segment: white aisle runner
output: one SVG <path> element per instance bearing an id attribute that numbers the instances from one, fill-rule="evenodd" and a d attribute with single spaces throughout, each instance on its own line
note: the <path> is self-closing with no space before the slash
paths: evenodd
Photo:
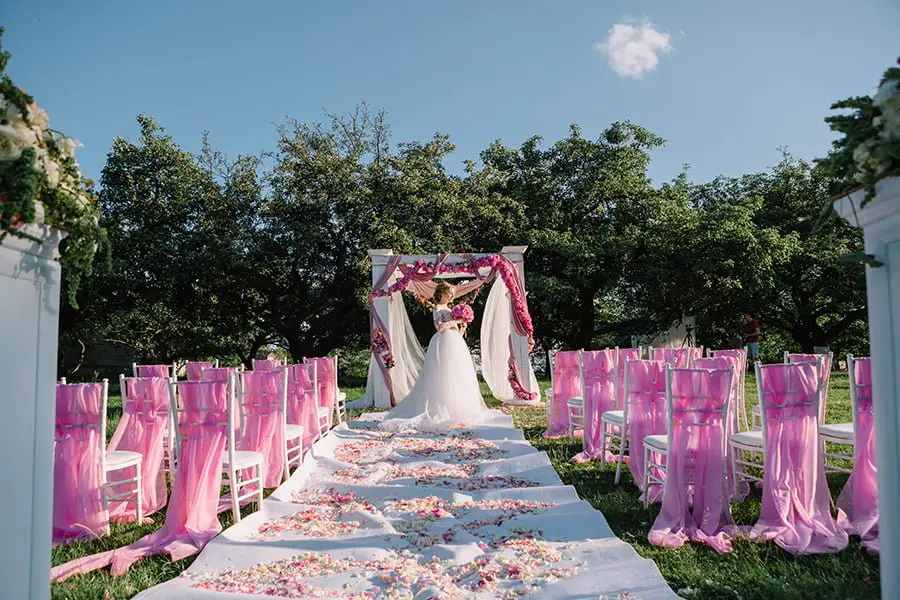
<path id="1" fill-rule="evenodd" d="M 676 598 L 652 561 L 644 559 L 613 534 L 602 514 L 578 498 L 573 487 L 564 486 L 544 453 L 536 451 L 512 425 L 512 419 L 498 411 L 490 426 L 456 429 L 446 434 L 382 433 L 369 422 L 344 423 L 315 445 L 299 470 L 264 502 L 263 508 L 211 541 L 184 575 L 139 594 L 138 599 L 258 598 L 262 595 L 286 598 L 447 598 L 513 598 L 576 599 L 621 598 L 651 600 Z"/>

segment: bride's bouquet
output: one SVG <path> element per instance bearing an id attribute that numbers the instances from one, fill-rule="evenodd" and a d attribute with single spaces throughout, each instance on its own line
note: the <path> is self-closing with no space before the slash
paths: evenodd
<path id="1" fill-rule="evenodd" d="M 454 306 L 451 310 L 451 317 L 452 319 L 466 323 L 472 322 L 474 318 L 474 314 L 472 308 L 467 304 L 461 303 Z"/>

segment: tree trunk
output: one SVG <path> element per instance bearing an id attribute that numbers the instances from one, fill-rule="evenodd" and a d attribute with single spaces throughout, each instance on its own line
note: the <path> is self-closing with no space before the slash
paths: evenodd
<path id="1" fill-rule="evenodd" d="M 594 313 L 594 301 L 596 294 L 596 290 L 592 288 L 589 289 L 581 288 L 578 294 L 578 305 L 579 309 L 578 322 L 579 328 L 577 334 L 577 348 L 586 349 L 590 348 L 594 335 L 595 318 Z"/>

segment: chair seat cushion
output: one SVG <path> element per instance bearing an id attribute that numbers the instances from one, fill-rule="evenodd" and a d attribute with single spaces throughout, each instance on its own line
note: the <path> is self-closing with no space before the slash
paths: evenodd
<path id="1" fill-rule="evenodd" d="M 825 424 L 819 427 L 820 434 L 832 438 L 837 438 L 851 442 L 855 439 L 855 436 L 853 428 L 853 422 L 847 423 Z"/>
<path id="2" fill-rule="evenodd" d="M 304 431 L 303 425 L 289 424 L 285 428 L 285 436 L 286 440 L 291 440 L 303 437 Z"/>
<path id="3" fill-rule="evenodd" d="M 574 397 L 567 400 L 567 405 L 571 407 L 583 407 L 584 403 L 583 398 L 579 397 Z"/>
<path id="4" fill-rule="evenodd" d="M 740 432 L 731 436 L 731 442 L 746 446 L 763 448 L 763 441 L 762 430 L 752 430 L 750 431 Z"/>
<path id="5" fill-rule="evenodd" d="M 235 460 L 234 469 L 241 469 L 261 465 L 264 458 L 262 453 L 251 451 L 246 451 L 240 450 L 234 452 Z M 227 451 L 224 453 L 223 464 L 227 466 L 229 465 L 229 455 Z"/>
<path id="6" fill-rule="evenodd" d="M 106 455 L 106 467 L 107 471 L 115 470 L 140 464 L 142 460 L 142 456 L 140 453 L 131 451 L 108 451 Z"/>
<path id="7" fill-rule="evenodd" d="M 601 417 L 603 421 L 620 424 L 624 421 L 624 410 L 610 410 L 604 412 Z"/>
<path id="8" fill-rule="evenodd" d="M 663 434 L 656 435 L 644 436 L 644 445 L 658 450 L 667 451 L 668 447 L 668 442 L 667 435 Z"/>

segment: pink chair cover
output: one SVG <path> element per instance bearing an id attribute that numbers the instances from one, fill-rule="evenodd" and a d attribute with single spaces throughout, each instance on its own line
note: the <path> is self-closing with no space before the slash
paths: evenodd
<path id="1" fill-rule="evenodd" d="M 558 351 L 555 356 L 553 367 L 553 393 L 548 402 L 548 428 L 543 434 L 543 438 L 554 438 L 567 435 L 569 419 L 568 414 L 567 401 L 572 398 L 581 396 L 582 388 L 578 364 L 577 351 Z"/>
<path id="2" fill-rule="evenodd" d="M 758 540 L 774 540 L 776 544 L 793 554 L 833 553 L 841 550 L 848 545 L 848 534 L 838 527 L 830 512 L 830 496 L 824 472 L 824 458 L 818 438 L 816 403 L 819 386 L 818 364 L 801 363 L 797 364 L 774 364 L 761 367 L 761 382 L 765 437 L 764 476 L 760 519 L 750 532 L 751 538 Z"/>
<path id="3" fill-rule="evenodd" d="M 171 369 L 171 365 L 137 365 L 137 373 L 138 377 L 162 377 L 166 378 L 170 377 Z"/>
<path id="4" fill-rule="evenodd" d="M 333 419 L 336 399 L 337 386 L 335 368 L 336 362 L 334 358 L 328 357 L 317 357 L 306 360 L 316 364 L 316 371 L 319 390 L 319 406 L 324 407 L 328 409 L 328 426 L 331 427 Z"/>
<path id="5" fill-rule="evenodd" d="M 133 563 L 147 556 L 167 553 L 174 562 L 197 553 L 222 530 L 217 515 L 222 475 L 223 455 L 227 439 L 228 383 L 223 381 L 209 382 L 178 382 L 178 390 L 184 409 L 180 423 L 181 436 L 187 436 L 182 442 L 179 460 L 165 522 L 161 529 L 125 547 L 73 560 L 50 570 L 52 581 L 62 581 L 74 575 L 89 572 L 111 564 L 111 574 L 118 576 L 127 572 Z"/>
<path id="6" fill-rule="evenodd" d="M 644 464 L 643 441 L 646 436 L 667 433 L 665 399 L 667 362 L 652 360 L 638 360 L 627 362 L 627 372 L 628 388 L 625 393 L 628 404 L 627 425 L 630 456 L 629 466 L 636 485 L 642 492 L 649 493 L 643 489 L 644 481 Z M 653 482 L 649 491 L 650 502 L 657 502 L 662 495 L 662 486 Z M 664 480 L 664 473 L 654 471 L 654 475 Z"/>
<path id="7" fill-rule="evenodd" d="M 669 363 L 674 368 L 690 368 L 694 360 L 702 357 L 702 348 L 692 347 L 679 347 L 677 348 L 652 348 L 650 359 L 656 361 L 661 361 Z"/>
<path id="8" fill-rule="evenodd" d="M 144 515 L 150 515 L 166 505 L 167 493 L 163 463 L 165 444 L 165 436 L 169 426 L 170 406 L 168 386 L 166 378 L 125 378 L 122 392 L 123 414 L 109 444 L 109 450 L 135 451 L 142 455 L 141 470 L 142 506 Z M 114 520 L 135 520 L 134 502 L 120 500 L 110 503 L 110 518 Z M 123 493 L 128 489 L 127 485 L 113 487 L 113 494 Z M 125 479 L 120 474 L 126 469 L 114 473 L 114 479 Z M 127 477 L 134 477 L 133 468 L 129 468 Z"/>
<path id="9" fill-rule="evenodd" d="M 819 411 L 819 420 L 820 424 L 825 424 L 826 408 L 826 403 L 832 365 L 832 358 L 830 354 L 808 354 L 794 353 L 788 355 L 788 363 L 811 363 L 821 361 L 821 368 L 819 372 L 820 382 L 820 387 L 822 390 L 822 396 Z"/>
<path id="10" fill-rule="evenodd" d="M 601 416 L 603 412 L 614 409 L 616 405 L 616 388 L 615 384 L 617 375 L 616 350 L 607 349 L 599 351 L 582 351 L 582 369 L 584 393 L 584 418 L 583 451 L 572 458 L 572 462 L 580 463 L 592 460 L 604 460 L 608 462 L 615 462 L 617 457 L 604 448 Z"/>
<path id="11" fill-rule="evenodd" d="M 212 362 L 204 361 L 186 362 L 186 371 L 188 380 L 193 381 L 200 381 L 204 379 L 202 373 L 204 369 L 209 369 L 214 368 L 215 364 Z"/>
<path id="12" fill-rule="evenodd" d="M 737 358 L 732 355 L 721 355 L 710 358 L 699 358 L 694 361 L 694 368 L 698 369 L 721 370 L 733 369 L 733 376 L 730 389 L 730 397 L 728 405 L 728 419 L 726 425 L 726 435 L 728 439 L 740 430 L 739 423 L 739 417 L 736 407 L 740 406 L 738 401 L 740 378 L 744 376 Z M 725 475 L 729 490 L 732 490 L 733 475 L 731 457 L 731 447 L 727 444 L 726 451 L 727 458 Z M 741 481 L 741 493 L 737 496 L 744 497 L 749 491 L 749 486 L 746 481 Z"/>
<path id="13" fill-rule="evenodd" d="M 855 428 L 854 464 L 850 475 L 838 498 L 838 524 L 851 535 L 856 535 L 861 538 L 862 546 L 875 554 L 879 553 L 878 523 L 879 517 L 877 486 L 877 473 L 874 434 L 874 421 L 872 401 L 872 375 L 870 358 L 856 358 L 853 364 L 855 383 Z"/>
<path id="14" fill-rule="evenodd" d="M 741 423 L 746 427 L 747 422 L 746 403 L 744 392 L 743 378 L 745 378 L 747 369 L 747 351 L 743 348 L 737 349 L 712 350 L 712 355 L 714 358 L 725 357 L 735 360 L 735 367 L 734 382 L 732 392 L 733 401 L 728 411 L 735 415 L 737 426 L 736 431 L 741 429 Z"/>
<path id="15" fill-rule="evenodd" d="M 666 477 L 661 510 L 647 537 L 652 545 L 681 548 L 687 540 L 706 544 L 720 552 L 730 552 L 732 548 L 729 538 L 734 532 L 728 492 L 730 488 L 725 477 L 727 465 L 725 411 L 729 403 L 731 376 L 730 370 L 689 370 L 675 369 L 672 373 L 672 414 L 668 435 L 669 452 L 666 461 Z"/>
<path id="16" fill-rule="evenodd" d="M 109 533 L 108 515 L 104 509 L 102 458 L 105 441 L 105 432 L 101 432 L 103 404 L 103 384 L 96 383 L 58 384 L 56 388 L 56 424 L 54 450 L 53 525 L 53 542 L 58 543 L 83 538 L 93 538 Z"/>
<path id="17" fill-rule="evenodd" d="M 319 428 L 314 382 L 312 367 L 312 363 L 288 365 L 288 380 L 287 423 L 302 425 L 304 429 L 303 438 L 303 447 L 309 449 L 318 436 Z"/>
<path id="18" fill-rule="evenodd" d="M 284 427 L 285 415 L 281 404 L 285 377 L 284 370 L 272 371 L 246 372 L 243 379 L 245 387 L 242 402 L 242 409 L 244 413 L 244 427 L 238 447 L 242 450 L 258 452 L 264 455 L 264 487 L 275 488 L 283 481 L 284 467 Z"/>
<path id="19" fill-rule="evenodd" d="M 641 360 L 641 348 L 616 348 L 617 362 L 616 397 L 616 404 L 615 409 L 621 410 L 624 406 L 624 398 L 625 394 L 624 383 L 625 365 L 627 360 Z"/>
<path id="20" fill-rule="evenodd" d="M 270 359 L 262 360 L 258 360 L 254 359 L 252 362 L 253 370 L 256 371 L 272 371 L 281 367 L 282 365 L 280 360 Z"/>

